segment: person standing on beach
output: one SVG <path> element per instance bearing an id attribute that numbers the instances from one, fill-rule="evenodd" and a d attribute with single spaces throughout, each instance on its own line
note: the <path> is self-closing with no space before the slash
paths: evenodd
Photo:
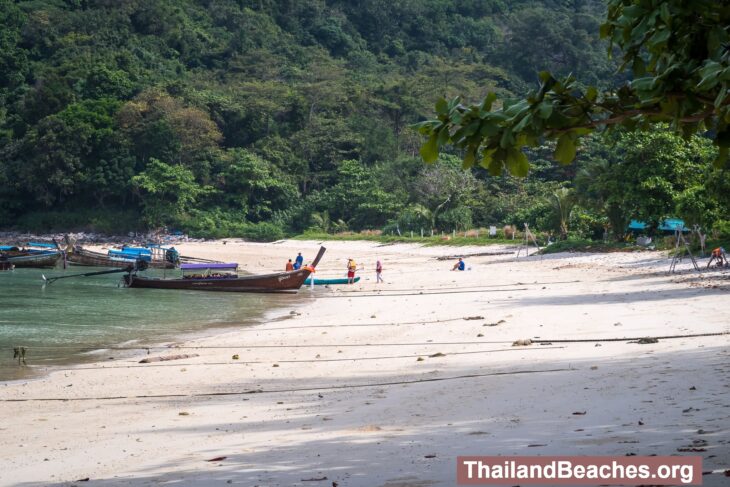
<path id="1" fill-rule="evenodd" d="M 356 264 L 354 260 L 350 258 L 349 260 L 348 258 L 347 269 L 347 274 L 348 284 L 354 284 L 355 274 L 357 268 Z"/>
<path id="2" fill-rule="evenodd" d="M 304 260 L 302 255 L 301 252 L 299 252 L 295 260 L 294 266 L 294 270 L 297 270 L 301 268 Z"/>
<path id="3" fill-rule="evenodd" d="M 293 264 L 291 259 L 290 258 L 286 264 L 285 271 L 288 272 L 293 271 L 294 269 Z"/>
<path id="4" fill-rule="evenodd" d="M 379 283 L 383 282 L 384 284 L 384 281 L 382 277 L 382 264 L 380 260 L 377 260 L 376 265 L 376 284 Z"/>

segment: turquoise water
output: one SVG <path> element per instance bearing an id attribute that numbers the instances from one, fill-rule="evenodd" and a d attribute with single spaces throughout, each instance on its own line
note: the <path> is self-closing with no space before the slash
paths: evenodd
<path id="1" fill-rule="evenodd" d="M 301 298 L 296 295 L 229 293 L 211 293 L 191 291 L 128 289 L 120 285 L 121 273 L 98 276 L 63 279 L 43 287 L 42 273 L 48 277 L 103 270 L 85 267 L 71 267 L 67 270 L 29 269 L 0 272 L 0 381 L 36 375 L 42 366 L 74 363 L 120 355 L 118 351 L 107 351 L 101 356 L 98 351 L 107 347 L 123 345 L 128 346 L 170 340 L 184 332 L 194 332 L 218 326 L 249 324 L 261 319 L 266 311 L 300 302 Z M 19 366 L 13 358 L 13 349 L 17 346 L 27 346 L 26 361 L 28 366 Z"/>

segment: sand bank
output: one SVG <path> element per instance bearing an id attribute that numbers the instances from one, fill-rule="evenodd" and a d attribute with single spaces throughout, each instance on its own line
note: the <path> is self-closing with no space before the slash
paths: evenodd
<path id="1" fill-rule="evenodd" d="M 318 277 L 341 277 L 349 256 L 364 267 L 359 285 L 302 291 L 304 302 L 275 311 L 269 323 L 178 343 L 175 350 L 152 350 L 149 355 L 198 354 L 192 358 L 141 365 L 135 357 L 58 370 L 39 380 L 0 384 L 1 485 L 67 485 L 89 477 L 89 485 L 252 485 L 427 486 L 453 485 L 456 455 L 568 454 L 589 455 L 703 455 L 705 471 L 730 469 L 730 335 L 667 339 L 649 345 L 597 339 L 730 332 L 730 284 L 727 273 L 666 275 L 669 262 L 661 253 L 584 255 L 563 254 L 514 260 L 499 247 L 421 247 L 403 244 L 382 246 L 367 242 L 325 242 L 328 251 L 318 270 Z M 312 258 L 320 242 L 285 242 L 264 245 L 231 241 L 183 244 L 181 253 L 240 262 L 251 272 L 278 270 L 300 250 Z M 492 252 L 498 254 L 467 258 L 468 272 L 450 272 L 452 262 L 437 260 L 438 256 Z M 386 284 L 375 285 L 375 259 L 383 261 Z M 513 348 L 515 340 L 529 338 L 553 343 Z M 723 485 L 727 478 L 718 473 L 704 476 L 705 485 Z M 562 344 L 561 339 L 590 340 Z M 703 451 L 684 453 L 688 446 Z"/>

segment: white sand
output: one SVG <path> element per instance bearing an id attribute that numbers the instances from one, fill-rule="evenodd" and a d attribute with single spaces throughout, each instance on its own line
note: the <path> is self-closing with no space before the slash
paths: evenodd
<path id="1" fill-rule="evenodd" d="M 702 455 L 705 471 L 730 469 L 730 335 L 666 340 L 644 345 L 613 341 L 511 347 L 512 341 L 525 338 L 570 339 L 657 336 L 730 331 L 730 284 L 727 273 L 666 275 L 669 261 L 659 253 L 585 255 L 565 254 L 519 260 L 506 255 L 467 258 L 468 272 L 449 272 L 453 261 L 436 261 L 435 256 L 501 251 L 504 247 L 430 247 L 331 241 L 317 276 L 342 277 L 348 256 L 365 266 L 358 285 L 301 290 L 307 304 L 274 310 L 271 322 L 252 328 L 230 329 L 180 345 L 230 347 L 163 351 L 152 355 L 199 353 L 196 358 L 145 365 L 132 358 L 56 371 L 41 379 L 0 384 L 0 485 L 63 485 L 88 477 L 88 485 L 161 485 L 332 486 L 454 486 L 456 455 L 626 455 Z M 237 261 L 253 272 L 278 270 L 300 250 L 311 259 L 319 242 L 286 242 L 264 245 L 232 241 L 181 245 L 181 253 Z M 382 259 L 386 284 L 375 286 L 375 259 Z M 722 473 L 704 476 L 705 485 L 727 485 Z M 65 398 L 69 401 L 7 402 L 7 399 Z M 706 451 L 678 454 L 678 449 L 693 445 Z"/>

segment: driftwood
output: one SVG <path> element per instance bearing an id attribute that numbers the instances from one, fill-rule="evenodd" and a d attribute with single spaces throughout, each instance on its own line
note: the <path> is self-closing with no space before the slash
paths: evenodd
<path id="1" fill-rule="evenodd" d="M 185 359 L 189 358 L 198 357 L 198 354 L 183 354 L 179 355 L 165 356 L 155 357 L 151 357 L 143 359 L 138 363 L 147 363 L 167 361 Z"/>

